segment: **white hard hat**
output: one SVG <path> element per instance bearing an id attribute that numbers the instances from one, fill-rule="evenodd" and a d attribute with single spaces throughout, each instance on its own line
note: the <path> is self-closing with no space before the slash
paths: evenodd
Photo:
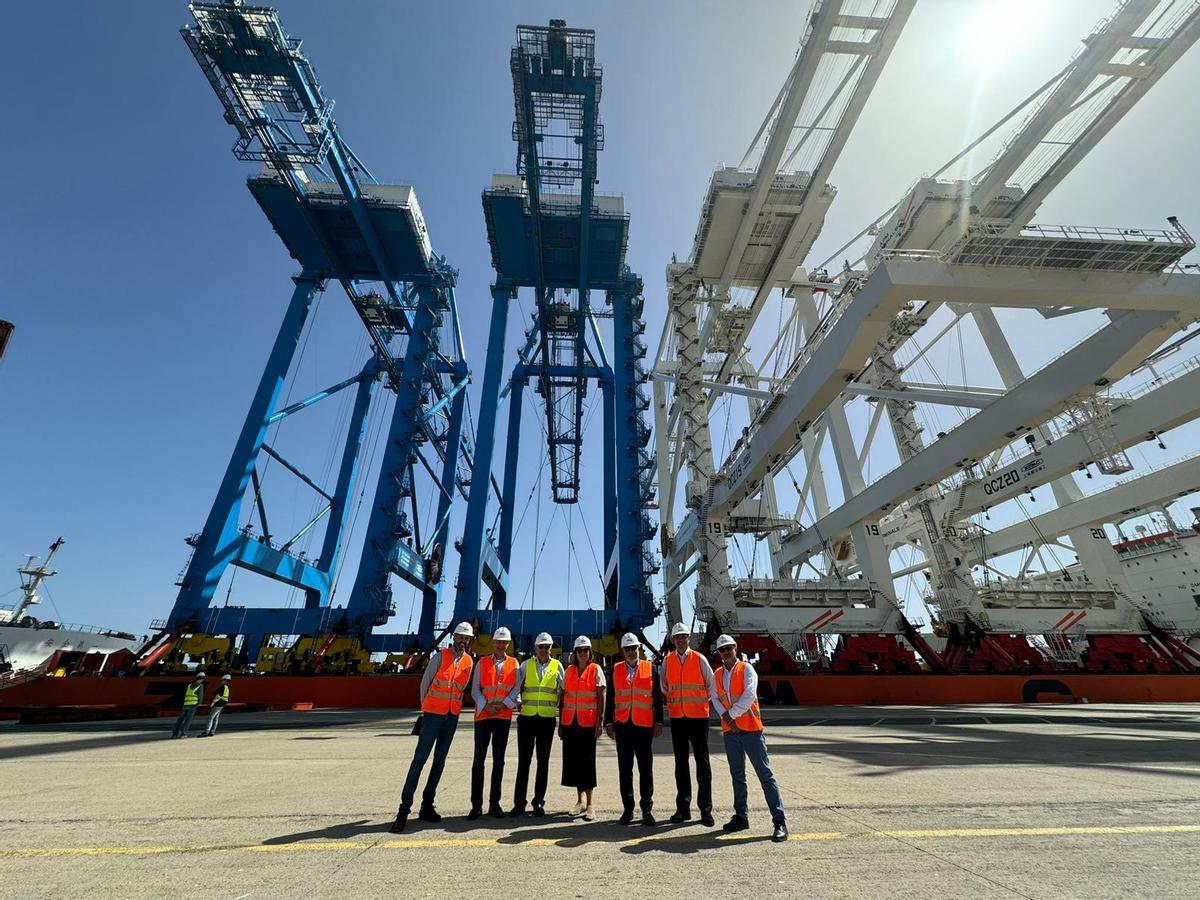
<path id="1" fill-rule="evenodd" d="M 592 645 L 589 637 L 585 635 L 581 635 L 574 641 L 574 650 L 583 649 L 591 649 Z"/>
<path id="2" fill-rule="evenodd" d="M 534 642 L 535 646 L 553 646 L 553 639 L 549 633 L 543 632 L 537 635 Z"/>
<path id="3" fill-rule="evenodd" d="M 511 633 L 508 628 L 502 626 L 495 631 L 492 637 L 494 641 L 500 640 L 507 641 L 512 641 Z"/>
<path id="4" fill-rule="evenodd" d="M 206 677 L 206 673 L 202 671 L 200 671 L 196 673 L 196 678 L 201 679 L 207 678 Z"/>
<path id="5" fill-rule="evenodd" d="M 467 622 L 462 622 L 454 629 L 453 636 L 463 636 L 474 637 L 475 633 L 473 627 Z"/>
<path id="6" fill-rule="evenodd" d="M 672 638 L 681 635 L 690 635 L 690 629 L 684 623 L 680 622 L 672 627 L 670 635 Z"/>
<path id="7" fill-rule="evenodd" d="M 224 681 L 231 681 L 233 677 L 229 674 L 224 674 L 226 675 L 223 675 L 221 680 Z"/>
<path id="8" fill-rule="evenodd" d="M 714 646 L 717 650 L 736 645 L 734 638 L 727 634 L 721 634 L 716 640 Z"/>
<path id="9" fill-rule="evenodd" d="M 639 645 L 639 641 L 636 635 L 631 632 L 627 632 L 621 639 L 620 646 L 623 649 L 631 647 L 636 647 Z"/>

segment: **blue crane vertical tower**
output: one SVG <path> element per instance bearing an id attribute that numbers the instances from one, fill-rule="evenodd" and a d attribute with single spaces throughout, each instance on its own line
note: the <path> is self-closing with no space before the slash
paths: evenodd
<path id="1" fill-rule="evenodd" d="M 316 76 L 299 43 L 284 32 L 274 9 L 228 2 L 191 4 L 194 23 L 181 32 L 237 133 L 234 156 L 264 166 L 248 183 L 251 193 L 302 270 L 205 525 L 189 542 L 194 549 L 167 625 L 169 631 L 244 635 L 251 660 L 267 635 L 343 635 L 360 639 L 368 650 L 405 649 L 432 640 L 451 505 L 456 493 L 465 497 L 470 468 L 463 423 L 467 374 L 454 292 L 456 272 L 433 252 L 416 195 L 410 186 L 379 183 L 342 140 Z M 372 354 L 356 375 L 280 410 L 279 398 L 315 295 L 330 279 L 340 283 L 369 335 Z M 333 487 L 325 488 L 265 442 L 269 427 L 351 386 L 356 392 Z M 394 407 L 359 568 L 344 607 L 332 605 L 335 576 L 350 524 L 350 502 L 361 474 L 364 438 L 373 393 L 380 382 L 395 393 Z M 320 512 L 296 534 L 282 541 L 270 531 L 257 464 L 265 454 L 321 497 Z M 218 583 L 230 565 L 303 591 L 303 607 L 275 608 L 212 605 Z M 394 614 L 390 576 L 397 576 L 422 593 L 422 612 L 417 635 L 371 635 Z M 436 519 L 422 536 L 415 493 L 427 486 L 437 494 Z M 314 560 L 297 551 L 295 542 L 324 521 L 320 555 Z M 249 488 L 259 524 L 239 526 Z"/>
<path id="2" fill-rule="evenodd" d="M 510 62 L 514 93 L 517 174 L 496 176 L 482 197 L 495 277 L 472 485 L 467 510 L 454 618 L 479 619 L 485 633 L 504 623 L 517 634 L 607 633 L 645 628 L 657 615 L 648 581 L 657 561 L 645 545 L 657 528 L 645 511 L 652 499 L 646 383 L 642 282 L 625 264 L 629 220 L 620 197 L 596 195 L 597 155 L 605 138 L 599 115 L 603 71 L 594 59 L 595 33 L 553 19 L 547 27 L 519 26 Z M 517 611 L 508 608 L 507 589 L 512 546 L 522 390 L 531 381 L 542 400 L 553 502 L 574 504 L 579 498 L 584 397 L 593 381 L 599 385 L 603 409 L 603 444 L 605 601 L 601 610 L 544 609 Z M 506 386 L 502 386 L 508 309 L 520 288 L 532 289 L 535 302 L 534 322 Z M 509 398 L 508 438 L 498 528 L 487 531 L 487 487 L 492 465 L 499 401 L 507 394 Z M 606 359 L 590 292 L 604 291 L 613 319 L 613 359 Z M 491 603 L 481 610 L 481 588 L 485 583 L 491 590 Z"/>

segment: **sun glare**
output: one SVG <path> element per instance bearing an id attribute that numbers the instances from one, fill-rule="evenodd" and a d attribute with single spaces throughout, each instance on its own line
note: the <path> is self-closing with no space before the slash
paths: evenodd
<path id="1" fill-rule="evenodd" d="M 1043 0 L 966 0 L 974 9 L 973 14 L 969 16 L 958 39 L 959 51 L 966 62 L 979 66 L 990 66 L 1002 59 L 1036 27 L 1044 11 Z"/>

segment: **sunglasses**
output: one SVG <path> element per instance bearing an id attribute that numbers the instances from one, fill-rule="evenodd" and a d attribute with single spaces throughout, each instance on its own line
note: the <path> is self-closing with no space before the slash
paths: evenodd
<path id="1" fill-rule="evenodd" d="M 718 652 L 723 654 L 726 653 L 730 653 L 734 652 L 735 648 L 731 646 L 725 646 L 727 647 L 720 648 Z"/>

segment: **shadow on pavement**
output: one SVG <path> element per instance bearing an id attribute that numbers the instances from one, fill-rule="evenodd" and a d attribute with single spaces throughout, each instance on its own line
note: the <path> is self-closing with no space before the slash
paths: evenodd
<path id="1" fill-rule="evenodd" d="M 996 722 L 989 726 L 949 726 L 938 724 L 893 723 L 880 725 L 870 741 L 814 728 L 784 731 L 767 729 L 768 750 L 773 757 L 812 755 L 831 756 L 861 765 L 860 777 L 882 777 L 929 769 L 958 769 L 976 766 L 1017 765 L 1059 766 L 1154 773 L 1144 765 L 1195 765 L 1200 751 L 1200 737 L 1193 723 L 1154 721 L 1075 721 L 1076 730 L 1048 730 L 1010 729 L 1007 722 Z M 1173 767 L 1168 774 L 1172 777 L 1200 778 L 1199 766 L 1193 772 Z"/>
<path id="2" fill-rule="evenodd" d="M 361 819 L 357 821 L 330 826 L 325 828 L 274 837 L 262 841 L 262 845 L 269 845 L 292 844 L 314 839 L 335 840 L 353 838 L 364 834 L 387 833 L 390 824 Z"/>
<path id="3" fill-rule="evenodd" d="M 636 824 L 621 826 L 610 821 L 590 823 L 573 822 L 556 827 L 536 829 L 526 829 L 499 839 L 498 843 L 504 845 L 518 845 L 532 841 L 553 842 L 555 846 L 566 847 L 582 846 L 587 844 L 636 842 L 640 844 L 653 843 L 664 843 L 681 839 L 670 834 L 676 830 L 689 827 L 685 824 L 656 826 L 651 828 Z M 720 832 L 707 832 L 712 835 Z"/>
<path id="4" fill-rule="evenodd" d="M 92 750 L 134 745 L 171 739 L 170 726 L 151 732 L 137 732 L 118 734 L 110 734 L 76 740 L 60 740 L 49 742 L 11 746 L 0 746 L 0 760 L 9 760 L 70 752 Z"/>

